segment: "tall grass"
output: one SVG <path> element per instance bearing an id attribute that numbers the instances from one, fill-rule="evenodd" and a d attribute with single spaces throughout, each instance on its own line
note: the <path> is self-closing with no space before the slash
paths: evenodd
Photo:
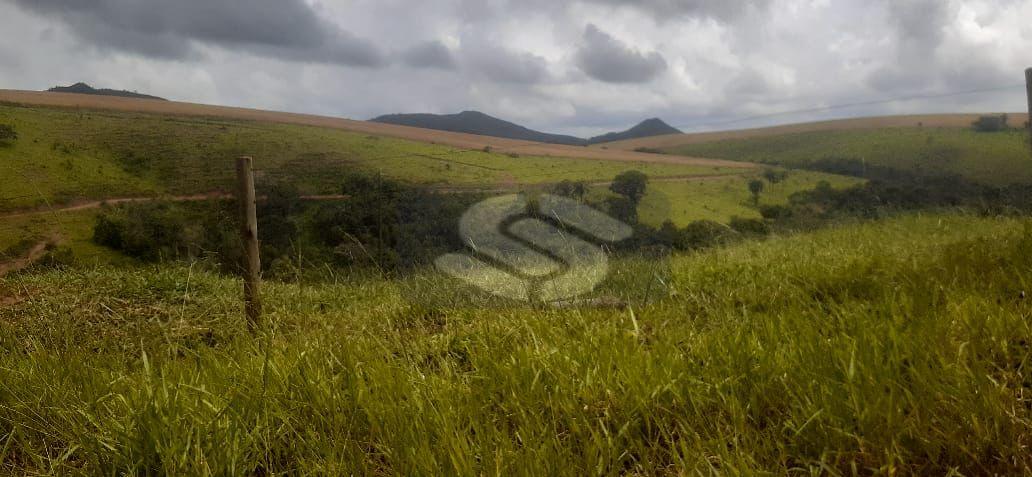
<path id="1" fill-rule="evenodd" d="M 266 287 L 269 328 L 253 339 L 244 332 L 236 282 L 187 267 L 37 271 L 0 280 L 0 470 L 17 474 L 332 474 L 463 475 L 896 474 L 1032 474 L 1032 397 L 1028 282 L 1032 276 L 1032 232 L 1016 221 L 935 214 L 848 226 L 672 258 L 669 273 L 650 273 L 651 261 L 621 264 L 602 292 L 629 300 L 630 308 L 544 308 L 500 302 L 478 307 L 475 300 L 419 300 L 418 292 L 461 297 L 458 285 L 432 274 L 393 281 L 367 279 L 324 285 L 271 283 Z"/>

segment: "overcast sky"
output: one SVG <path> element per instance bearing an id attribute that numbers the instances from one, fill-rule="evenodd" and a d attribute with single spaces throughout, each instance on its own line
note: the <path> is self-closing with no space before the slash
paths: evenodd
<path id="1" fill-rule="evenodd" d="M 832 117 L 925 112 L 1024 111 L 1023 69 L 1032 63 L 1032 0 L 755 0 L 737 3 L 730 0 L 353 0 L 0 0 L 0 88 L 38 89 L 84 81 L 96 86 L 135 90 L 177 100 L 321 114 L 364 119 L 392 112 L 454 112 L 475 109 L 545 131 L 585 135 L 625 128 L 647 117 L 658 116 L 687 131 L 740 127 Z M 906 96 L 938 94 L 1012 85 L 998 92 L 849 108 L 728 123 L 735 119 L 776 112 Z"/>

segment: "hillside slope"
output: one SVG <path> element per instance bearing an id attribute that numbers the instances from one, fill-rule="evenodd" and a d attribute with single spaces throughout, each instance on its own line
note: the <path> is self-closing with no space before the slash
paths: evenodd
<path id="1" fill-rule="evenodd" d="M 608 150 L 552 144 L 425 129 L 323 116 L 171 101 L 153 101 L 119 97 L 11 90 L 0 90 L 0 103 L 116 111 L 164 115 L 202 117 L 314 126 L 348 131 L 466 149 L 483 149 L 487 147 L 496 152 L 551 157 L 580 158 L 624 162 L 647 162 L 714 167 L 753 168 L 757 166 L 739 162 L 657 155 L 618 150 Z"/>
<path id="2" fill-rule="evenodd" d="M 465 111 L 455 114 L 440 115 L 434 114 L 393 114 L 380 116 L 369 121 L 373 122 L 439 130 L 538 142 L 580 146 L 586 144 L 583 139 L 571 136 L 559 135 L 540 132 L 476 111 Z"/>
<path id="3" fill-rule="evenodd" d="M 964 114 L 937 114 L 886 116 L 854 118 L 791 124 L 767 127 L 696 133 L 673 134 L 611 142 L 604 145 L 609 149 L 618 149 L 630 151 L 644 149 L 664 149 L 687 145 L 733 139 L 744 139 L 806 132 L 896 128 L 968 128 L 980 115 L 997 113 L 966 113 Z M 1008 113 L 1008 125 L 1020 128 L 1028 119 L 1028 113 Z"/>
<path id="4" fill-rule="evenodd" d="M 10 178 L 0 190 L 0 211 L 116 197 L 193 194 L 232 190 L 234 156 L 253 155 L 262 170 L 261 181 L 288 180 L 304 193 L 317 194 L 335 193 L 343 170 L 369 171 L 412 183 L 437 187 L 466 188 L 517 188 L 527 185 L 555 183 L 562 180 L 605 181 L 628 169 L 638 169 L 652 177 L 730 174 L 747 171 L 753 165 L 725 169 L 721 164 L 736 165 L 729 161 L 701 161 L 651 154 L 635 154 L 646 161 L 615 160 L 618 156 L 605 156 L 610 160 L 532 155 L 524 147 L 508 153 L 413 141 L 332 128 L 263 121 L 180 116 L 165 114 L 15 106 L 0 103 L 0 123 L 14 126 L 19 139 L 0 147 L 0 177 Z M 177 103 L 77 95 L 72 98 L 101 99 L 104 103 L 177 107 Z M 427 139 L 450 133 L 403 128 L 432 134 Z M 66 98 L 63 93 L 43 93 L 45 98 Z M 552 148 L 561 146 L 527 144 Z"/>
<path id="5" fill-rule="evenodd" d="M 1002 185 L 1014 183 L 1032 183 L 1032 155 L 1029 150 L 1026 131 L 976 132 L 968 128 L 910 128 L 844 129 L 786 133 L 681 145 L 659 150 L 667 153 L 731 159 L 821 170 L 873 178 L 894 171 L 908 172 L 922 176 L 958 175 L 970 180 L 991 185 Z"/>
<path id="6" fill-rule="evenodd" d="M 674 128 L 658 118 L 651 118 L 645 120 L 629 129 L 621 132 L 612 132 L 593 137 L 588 140 L 589 144 L 596 144 L 650 137 L 681 133 L 679 129 Z"/>

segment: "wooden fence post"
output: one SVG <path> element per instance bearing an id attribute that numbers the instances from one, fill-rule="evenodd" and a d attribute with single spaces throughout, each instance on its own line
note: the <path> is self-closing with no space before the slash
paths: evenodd
<path id="1" fill-rule="evenodd" d="M 244 293 L 246 317 L 249 329 L 254 332 L 260 323 L 261 303 L 259 294 L 260 276 L 260 264 L 256 209 L 256 199 L 251 157 L 238 157 L 236 165 L 238 184 L 237 198 L 240 206 L 241 236 L 246 255 L 246 261 L 244 271 Z"/>
<path id="2" fill-rule="evenodd" d="M 1028 128 L 1030 152 L 1032 152 L 1032 67 L 1025 69 L 1026 88 L 1028 107 L 1028 119 L 1026 123 Z"/>

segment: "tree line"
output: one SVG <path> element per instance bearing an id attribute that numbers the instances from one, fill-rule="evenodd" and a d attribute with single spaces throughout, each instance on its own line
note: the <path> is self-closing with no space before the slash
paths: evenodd
<path id="1" fill-rule="evenodd" d="M 351 173 L 344 176 L 339 191 L 347 198 L 331 202 L 302 201 L 297 188 L 285 183 L 261 184 L 259 194 L 264 197 L 258 214 L 263 266 L 269 276 L 290 277 L 302 268 L 369 270 L 390 274 L 428 265 L 436 256 L 465 247 L 457 233 L 459 219 L 467 208 L 487 197 L 482 194 L 440 194 L 378 175 Z M 626 171 L 615 177 L 608 189 L 610 194 L 589 194 L 589 187 L 582 182 L 562 181 L 549 192 L 575 199 L 603 211 L 635 228 L 633 237 L 613 246 L 617 254 L 664 253 L 675 250 L 695 250 L 776 233 L 790 233 L 818 228 L 843 219 L 870 219 L 905 210 L 960 207 L 986 214 L 1020 214 L 1032 212 L 1032 185 L 986 186 L 952 175 L 921 176 L 914 173 L 864 165 L 858 159 L 829 157 L 811 164 L 812 168 L 842 174 L 862 173 L 872 179 L 861 185 L 837 190 L 824 181 L 812 189 L 796 192 L 785 205 L 759 205 L 758 197 L 765 185 L 759 177 L 746 183 L 761 218 L 732 217 L 727 224 L 703 219 L 679 226 L 668 220 L 656 228 L 640 222 L 638 210 L 648 189 L 648 176 L 638 171 Z M 235 204 L 227 201 L 206 203 L 157 202 L 126 204 L 106 209 L 97 217 L 93 241 L 145 261 L 187 259 L 207 261 L 226 271 L 236 271 L 243 254 L 237 234 Z M 773 184 L 785 179 L 786 171 L 767 170 L 759 176 Z"/>

